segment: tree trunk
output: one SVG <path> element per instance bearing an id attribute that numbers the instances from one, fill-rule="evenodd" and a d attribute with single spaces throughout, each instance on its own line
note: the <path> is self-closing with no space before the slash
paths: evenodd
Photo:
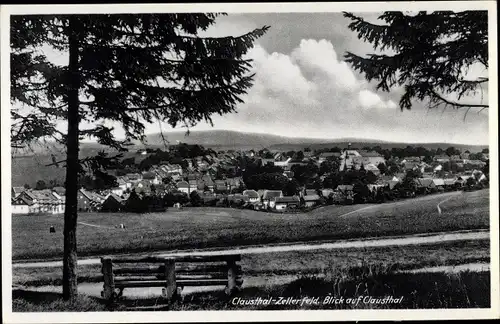
<path id="1" fill-rule="evenodd" d="M 63 270 L 63 296 L 65 300 L 74 299 L 77 295 L 77 243 L 76 239 L 77 211 L 78 175 L 79 165 L 79 94 L 80 80 L 78 64 L 79 60 L 78 39 L 77 35 L 78 31 L 77 22 L 78 16 L 71 16 L 69 20 L 69 31 L 68 35 L 69 39 L 68 92 L 67 100 L 68 106 L 68 121 L 67 144 L 66 184 L 66 200 L 64 218 L 64 247 Z"/>

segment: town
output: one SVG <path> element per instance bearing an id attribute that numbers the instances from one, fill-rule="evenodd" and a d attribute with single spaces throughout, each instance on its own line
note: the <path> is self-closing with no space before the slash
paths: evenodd
<path id="1" fill-rule="evenodd" d="M 272 212 L 284 212 L 305 211 L 325 205 L 341 204 L 379 203 L 445 191 L 482 189 L 488 187 L 489 152 L 487 148 L 479 152 L 461 151 L 452 147 L 434 150 L 418 147 L 383 149 L 379 146 L 358 148 L 350 147 L 325 149 L 282 152 L 265 149 L 242 151 L 216 151 L 199 146 L 180 143 L 164 150 L 142 149 L 131 152 L 109 170 L 82 175 L 78 195 L 78 211 L 83 212 L 147 212 L 162 211 L 170 207 L 177 208 L 207 206 L 242 208 Z M 47 184 L 41 179 L 33 189 L 28 185 L 12 188 L 12 214 L 64 214 L 65 198 L 65 187 L 52 181 Z"/>

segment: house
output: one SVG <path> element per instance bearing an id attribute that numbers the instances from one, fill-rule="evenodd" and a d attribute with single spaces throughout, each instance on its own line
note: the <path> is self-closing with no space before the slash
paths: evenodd
<path id="1" fill-rule="evenodd" d="M 214 183 L 212 179 L 208 173 L 201 178 L 201 180 L 204 184 L 204 187 L 208 187 L 208 190 L 212 191 L 213 193 L 214 189 Z"/>
<path id="2" fill-rule="evenodd" d="M 432 178 L 417 178 L 419 179 L 415 179 L 416 187 L 417 185 L 417 190 L 427 192 L 435 190 L 436 188 L 435 184 L 433 180 L 435 180 Z"/>
<path id="3" fill-rule="evenodd" d="M 240 187 L 243 185 L 243 181 L 241 177 L 234 177 L 232 178 L 227 178 L 226 181 L 229 190 L 235 189 Z"/>
<path id="4" fill-rule="evenodd" d="M 125 204 L 126 200 L 120 196 L 116 194 L 113 193 L 109 195 L 108 196 L 104 202 L 103 202 L 100 210 L 104 212 L 118 212 L 122 210 Z"/>
<path id="5" fill-rule="evenodd" d="M 247 196 L 249 200 L 250 203 L 255 203 L 260 201 L 260 197 L 257 191 L 253 190 L 244 190 L 243 193 L 243 195 Z"/>
<path id="6" fill-rule="evenodd" d="M 262 197 L 262 201 L 265 206 L 266 207 L 270 206 L 268 207 L 274 208 L 275 204 L 275 198 L 278 197 L 283 197 L 283 194 L 281 190 L 265 190 L 263 193 Z"/>
<path id="7" fill-rule="evenodd" d="M 445 190 L 453 190 L 457 188 L 457 186 L 456 179 L 452 178 L 446 178 L 448 179 L 443 179 L 444 185 Z"/>
<path id="8" fill-rule="evenodd" d="M 336 189 L 337 192 L 344 193 L 342 194 L 348 195 L 352 194 L 353 190 L 353 185 L 338 185 Z"/>
<path id="9" fill-rule="evenodd" d="M 152 192 L 151 187 L 154 184 L 149 180 L 145 179 L 136 183 L 133 188 L 137 194 L 149 195 Z"/>
<path id="10" fill-rule="evenodd" d="M 122 196 L 123 195 L 125 190 L 121 187 L 114 187 L 116 188 L 112 188 L 111 191 L 114 194 L 118 196 Z"/>
<path id="11" fill-rule="evenodd" d="M 64 187 L 58 186 L 59 187 L 54 187 L 52 190 L 60 196 L 65 196 L 66 190 Z"/>
<path id="12" fill-rule="evenodd" d="M 149 171 L 151 172 L 145 172 L 142 174 L 142 178 L 143 180 L 147 180 L 151 183 L 155 185 L 159 184 L 161 183 L 161 179 L 155 172 Z"/>
<path id="13" fill-rule="evenodd" d="M 82 188 L 78 191 L 77 198 L 77 207 L 79 211 L 93 211 L 98 210 L 103 202 L 104 202 L 105 198 L 94 192 L 86 190 Z"/>
<path id="14" fill-rule="evenodd" d="M 371 193 L 372 191 L 372 193 L 377 191 L 378 190 L 383 188 L 386 187 L 386 184 L 367 184 L 368 189 L 369 189 Z"/>
<path id="15" fill-rule="evenodd" d="M 438 155 L 434 156 L 434 161 L 441 163 L 445 163 L 450 161 L 450 157 L 447 155 Z"/>
<path id="16" fill-rule="evenodd" d="M 380 171 L 377 166 L 376 167 L 373 163 L 369 163 L 363 167 L 366 169 L 364 170 L 369 171 L 373 173 L 378 176 L 379 174 L 380 176 Z"/>
<path id="17" fill-rule="evenodd" d="M 241 194 L 232 194 L 227 196 L 229 202 L 235 204 L 244 203 L 249 202 L 249 197 L 245 195 Z"/>
<path id="18" fill-rule="evenodd" d="M 218 192 L 226 192 L 228 189 L 227 185 L 225 180 L 215 180 L 214 183 L 214 190 Z"/>
<path id="19" fill-rule="evenodd" d="M 469 160 L 468 159 L 467 164 L 475 167 L 483 167 L 487 164 L 486 163 L 480 160 Z"/>
<path id="20" fill-rule="evenodd" d="M 362 163 L 366 165 L 366 164 L 370 164 L 377 165 L 380 163 L 385 163 L 385 158 L 381 155 L 378 153 L 374 151 L 368 151 L 362 150 L 358 152 L 362 159 Z"/>
<path id="21" fill-rule="evenodd" d="M 318 164 L 320 164 L 327 160 L 335 158 L 340 158 L 342 153 L 340 152 L 322 152 L 324 153 L 320 153 L 318 157 Z"/>
<path id="22" fill-rule="evenodd" d="M 11 206 L 11 212 L 13 215 L 16 214 L 29 214 L 31 209 L 32 204 L 34 203 L 26 198 L 26 197 L 17 195 L 19 196 L 12 199 Z"/>
<path id="23" fill-rule="evenodd" d="M 451 155 L 450 158 L 451 161 L 454 162 L 463 162 L 463 160 L 460 155 Z"/>
<path id="24" fill-rule="evenodd" d="M 444 180 L 439 178 L 434 178 L 432 179 L 434 188 L 438 189 L 439 190 L 444 190 L 445 184 Z"/>
<path id="25" fill-rule="evenodd" d="M 198 181 L 196 180 L 188 180 L 189 187 L 189 191 L 188 194 L 189 194 L 194 191 L 197 191 L 198 189 Z"/>
<path id="26" fill-rule="evenodd" d="M 311 207 L 315 206 L 319 204 L 321 200 L 320 196 L 317 194 L 308 195 L 310 194 L 303 196 L 305 207 Z"/>
<path id="27" fill-rule="evenodd" d="M 126 176 L 119 176 L 121 177 L 117 177 L 117 181 L 118 187 L 122 188 L 124 191 L 131 188 L 132 184 Z"/>
<path id="28" fill-rule="evenodd" d="M 421 162 L 421 158 L 417 156 L 408 156 L 410 157 L 405 157 L 403 161 L 401 161 L 401 163 L 412 162 L 416 163 L 420 163 Z"/>
<path id="29" fill-rule="evenodd" d="M 189 195 L 190 193 L 190 187 L 189 182 L 181 180 L 183 181 L 178 181 L 176 184 L 179 191 L 181 192 Z"/>
<path id="30" fill-rule="evenodd" d="M 64 199 L 65 198 L 53 193 L 49 188 L 44 190 L 26 190 L 21 193 L 13 202 L 16 206 L 16 212 L 26 212 L 26 206 L 28 206 L 28 214 L 42 213 L 59 214 L 64 212 L 65 203 Z"/>
<path id="31" fill-rule="evenodd" d="M 12 198 L 17 198 L 20 194 L 26 190 L 24 187 L 12 187 Z"/>
<path id="32" fill-rule="evenodd" d="M 351 185 L 338 185 L 334 192 L 333 198 L 335 203 L 339 203 L 352 202 L 354 197 L 353 186 Z"/>
<path id="33" fill-rule="evenodd" d="M 130 188 L 133 184 L 134 184 L 142 180 L 142 175 L 137 173 L 129 173 L 131 174 L 127 174 L 126 176 L 128 180 L 131 184 Z"/>
<path id="34" fill-rule="evenodd" d="M 471 177 L 474 181 L 476 179 L 471 175 L 460 175 L 462 176 L 458 176 L 456 181 L 456 185 L 458 188 L 463 187 L 465 187 L 467 183 L 467 179 L 468 181 Z"/>
<path id="35" fill-rule="evenodd" d="M 322 189 L 321 192 L 322 196 L 326 198 L 330 196 L 331 195 L 333 195 L 334 191 L 333 189 L 329 188 L 324 188 L 326 189 Z"/>
<path id="36" fill-rule="evenodd" d="M 300 205 L 300 198 L 297 196 L 281 196 L 279 197 L 275 197 L 273 200 L 275 209 L 280 211 L 288 209 L 294 209 L 299 207 Z"/>
<path id="37" fill-rule="evenodd" d="M 288 167 L 288 165 L 292 160 L 292 158 L 290 157 L 285 160 L 279 161 L 275 160 L 274 162 L 274 166 L 278 166 L 284 168 Z"/>

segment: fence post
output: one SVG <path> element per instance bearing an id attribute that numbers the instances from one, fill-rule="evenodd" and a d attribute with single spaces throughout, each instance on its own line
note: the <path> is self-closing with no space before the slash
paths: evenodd
<path id="1" fill-rule="evenodd" d="M 167 299 L 172 299 L 177 293 L 176 279 L 175 270 L 175 260 L 173 259 L 166 259 L 165 262 L 165 275 L 166 285 L 165 290 L 166 290 L 165 294 Z"/>
<path id="2" fill-rule="evenodd" d="M 228 283 L 225 292 L 227 295 L 231 295 L 237 287 L 236 279 L 237 279 L 236 265 L 235 261 L 229 260 L 227 261 L 228 275 Z"/>
<path id="3" fill-rule="evenodd" d="M 104 257 L 102 258 L 101 259 L 102 267 L 103 279 L 104 283 L 103 288 L 104 288 L 103 292 L 102 297 L 107 300 L 112 300 L 113 298 L 115 288 L 113 272 L 112 267 L 112 261 L 110 257 Z"/>

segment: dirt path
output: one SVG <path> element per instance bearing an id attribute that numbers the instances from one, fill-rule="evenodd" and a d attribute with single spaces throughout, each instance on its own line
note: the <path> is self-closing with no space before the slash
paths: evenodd
<path id="1" fill-rule="evenodd" d="M 459 195 L 463 194 L 463 192 L 452 192 L 450 193 L 443 193 L 425 196 L 414 198 L 410 201 L 419 201 L 432 200 L 444 197 L 446 197 L 446 198 L 438 203 L 437 208 L 439 213 L 441 213 L 440 205 L 445 202 Z M 351 211 L 347 213 L 339 215 L 338 217 L 344 217 L 363 211 L 371 209 L 376 207 L 380 208 L 381 204 L 373 204 L 375 205 L 371 205 Z M 391 206 L 396 206 L 407 203 L 409 201 L 405 200 L 403 201 L 395 202 L 391 203 Z"/>
<path id="2" fill-rule="evenodd" d="M 449 200 L 458 196 L 464 193 L 462 192 L 458 193 L 457 193 L 439 202 L 436 207 L 437 207 L 438 213 L 441 214 L 442 212 L 442 210 L 440 206 L 445 202 L 449 201 Z"/>
<path id="3" fill-rule="evenodd" d="M 317 250 L 325 250 L 353 248 L 383 247 L 390 246 L 396 246 L 415 245 L 456 241 L 489 239 L 489 230 L 475 230 L 473 231 L 462 231 L 438 233 L 410 235 L 398 237 L 374 238 L 320 242 L 298 243 L 273 245 L 255 246 L 236 247 L 231 249 L 217 250 L 171 251 L 166 251 L 154 254 L 161 256 L 210 255 L 245 254 L 254 254 L 280 252 Z M 50 261 L 46 262 L 36 262 L 14 263 L 13 268 L 62 267 L 62 261 Z M 91 258 L 77 261 L 79 265 L 83 265 L 100 264 L 100 258 Z"/>
<path id="4" fill-rule="evenodd" d="M 78 222 L 78 224 L 79 224 L 92 227 L 103 228 L 112 229 L 116 229 L 116 227 L 108 226 L 99 225 L 93 224 L 82 222 Z"/>

